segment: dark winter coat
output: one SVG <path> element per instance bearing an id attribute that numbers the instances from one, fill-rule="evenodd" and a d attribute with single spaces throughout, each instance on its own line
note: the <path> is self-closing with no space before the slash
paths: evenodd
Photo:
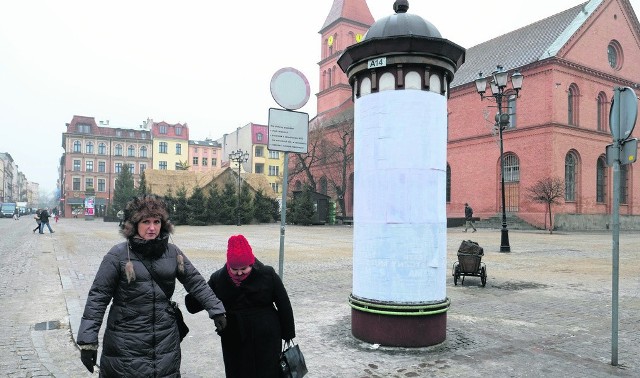
<path id="1" fill-rule="evenodd" d="M 132 249 L 138 254 L 128 253 L 126 242 L 115 245 L 105 256 L 96 275 L 88 296 L 77 339 L 78 345 L 97 344 L 103 317 L 109 303 L 113 301 L 110 309 L 104 334 L 100 362 L 100 377 L 180 377 L 181 350 L 179 333 L 174 312 L 165 294 L 152 277 L 138 257 L 143 258 L 162 280 L 165 287 L 170 289 L 169 296 L 174 292 L 176 278 L 183 284 L 186 290 L 197 298 L 207 310 L 210 318 L 225 311 L 223 305 L 215 296 L 197 270 L 184 255 L 184 273 L 179 273 L 176 255 L 181 252 L 174 244 L 168 244 L 168 235 L 148 242 L 137 239 L 130 239 Z M 130 258 L 137 278 L 129 283 L 125 273 L 125 267 Z"/>
<path id="2" fill-rule="evenodd" d="M 469 206 L 465 206 L 465 220 L 468 221 L 472 221 L 473 211 L 471 207 Z"/>
<path id="3" fill-rule="evenodd" d="M 42 210 L 40 214 L 39 213 L 40 221 L 43 223 L 47 223 L 49 222 L 49 218 L 50 216 L 47 210 Z"/>
<path id="4" fill-rule="evenodd" d="M 228 323 L 226 328 L 220 333 L 226 374 L 226 378 L 263 378 L 278 377 L 279 365 L 279 357 L 282 347 L 282 340 L 289 340 L 295 337 L 295 329 L 293 312 L 287 292 L 280 278 L 271 266 L 267 266 L 256 259 L 250 274 L 239 286 L 235 286 L 227 272 L 226 265 L 212 274 L 209 283 L 215 294 L 224 303 Z M 193 303 L 193 296 L 187 294 L 188 306 Z"/>

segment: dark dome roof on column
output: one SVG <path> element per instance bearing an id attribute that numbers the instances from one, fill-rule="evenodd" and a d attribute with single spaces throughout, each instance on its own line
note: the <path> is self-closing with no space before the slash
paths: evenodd
<path id="1" fill-rule="evenodd" d="M 410 6 L 408 0 L 396 0 L 393 5 L 393 8 L 396 13 L 376 21 L 369 29 L 364 38 L 364 40 L 376 38 L 386 38 L 396 36 L 411 35 L 429 37 L 442 38 L 440 33 L 435 26 L 421 17 L 415 14 L 406 13 Z"/>

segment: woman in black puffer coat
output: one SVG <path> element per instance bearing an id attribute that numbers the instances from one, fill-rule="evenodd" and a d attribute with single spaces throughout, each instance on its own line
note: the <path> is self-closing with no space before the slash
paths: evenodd
<path id="1" fill-rule="evenodd" d="M 292 307 L 286 290 L 282 281 L 271 266 L 265 265 L 255 258 L 250 245 L 243 235 L 234 235 L 228 240 L 227 261 L 224 267 L 213 273 L 208 283 L 223 303 L 227 312 L 228 326 L 220 332 L 226 378 L 279 378 L 279 358 L 282 348 L 282 342 L 295 338 L 295 328 Z M 189 312 L 194 313 L 202 310 L 202 306 L 195 295 L 189 293 L 185 298 L 185 304 Z"/>
<path id="2" fill-rule="evenodd" d="M 128 239 L 112 247 L 103 259 L 88 295 L 76 342 L 81 350 L 81 360 L 91 373 L 97 360 L 98 338 L 104 314 L 110 302 L 112 302 L 104 334 L 100 364 L 100 377 L 180 377 L 181 354 L 179 333 L 174 310 L 169 301 L 175 287 L 176 279 L 184 285 L 185 289 L 202 303 L 218 329 L 222 330 L 226 324 L 224 305 L 215 295 L 199 272 L 177 246 L 167 242 L 174 227 L 168 219 L 168 213 L 165 203 L 159 198 L 152 196 L 143 196 L 128 203 L 125 210 L 125 219 L 120 232 Z M 167 292 L 155 281 L 146 266 L 153 270 Z"/>

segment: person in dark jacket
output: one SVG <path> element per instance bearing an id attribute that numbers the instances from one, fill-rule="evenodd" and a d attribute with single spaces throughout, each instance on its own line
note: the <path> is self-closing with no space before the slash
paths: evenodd
<path id="1" fill-rule="evenodd" d="M 473 232 L 476 232 L 477 230 L 473 224 L 473 209 L 470 207 L 468 203 L 465 203 L 465 228 L 463 232 L 467 232 L 468 227 L 469 227 L 473 228 Z"/>
<path id="2" fill-rule="evenodd" d="M 43 234 L 44 229 L 45 225 L 47 226 L 50 233 L 54 233 L 50 225 L 49 220 L 50 215 L 48 211 L 48 208 L 44 208 L 46 209 L 42 210 L 39 216 L 40 218 L 40 223 L 39 234 Z"/>
<path id="3" fill-rule="evenodd" d="M 112 247 L 104 257 L 89 291 L 76 342 L 81 350 L 81 361 L 91 373 L 96 363 L 100 329 L 107 307 L 111 303 L 103 339 L 99 369 L 100 377 L 180 377 L 181 352 L 179 332 L 174 309 L 169 300 L 174 291 L 176 279 L 201 303 L 213 320 L 218 331 L 222 331 L 226 325 L 225 308 L 198 271 L 178 247 L 167 242 L 174 226 L 169 222 L 166 204 L 158 197 L 146 195 L 134 199 L 127 204 L 125 211 L 125 219 L 120 231 L 127 240 Z M 156 281 L 150 273 L 147 266 L 158 276 L 160 282 Z"/>
<path id="4" fill-rule="evenodd" d="M 243 235 L 234 235 L 228 240 L 227 262 L 222 268 L 212 274 L 208 283 L 218 297 L 223 303 L 227 312 L 228 326 L 220 334 L 226 378 L 266 378 L 279 377 L 279 358 L 282 348 L 282 342 L 295 338 L 295 329 L 293 311 L 288 295 L 282 281 L 271 266 L 265 265 L 254 257 L 251 246 Z M 202 305 L 194 295 L 186 294 L 185 303 L 189 312 L 194 313 L 202 310 Z"/>

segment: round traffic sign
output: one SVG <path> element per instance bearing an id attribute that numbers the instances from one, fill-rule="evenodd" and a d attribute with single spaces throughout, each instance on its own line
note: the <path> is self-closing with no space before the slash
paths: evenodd
<path id="1" fill-rule="evenodd" d="M 310 88 L 309 83 L 305 76 L 299 71 L 290 67 L 286 67 L 277 71 L 273 76 L 271 80 L 271 93 L 273 98 L 279 105 L 288 110 L 295 110 L 304 106 L 310 98 Z"/>

